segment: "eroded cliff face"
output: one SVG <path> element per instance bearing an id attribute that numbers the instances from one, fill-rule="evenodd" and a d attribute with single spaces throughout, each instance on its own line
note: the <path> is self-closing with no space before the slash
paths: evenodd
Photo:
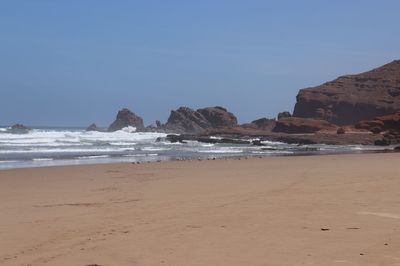
<path id="1" fill-rule="evenodd" d="M 351 125 L 363 120 L 367 120 L 379 116 L 390 114 L 400 110 L 400 59 L 370 71 L 360 74 L 343 76 L 319 86 L 300 90 L 297 96 L 297 102 L 294 109 L 293 116 L 307 118 L 317 118 L 325 120 L 338 125 Z"/>

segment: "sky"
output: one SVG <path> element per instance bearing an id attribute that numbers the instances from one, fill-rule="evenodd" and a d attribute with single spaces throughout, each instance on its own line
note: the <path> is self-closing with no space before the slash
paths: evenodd
<path id="1" fill-rule="evenodd" d="M 127 107 L 144 118 L 146 124 L 152 124 L 157 118 L 165 123 L 171 110 L 183 105 L 195 108 L 220 105 L 233 112 L 241 123 L 264 117 L 275 117 L 279 111 L 293 111 L 296 95 L 299 89 L 317 85 L 341 75 L 363 72 L 400 58 L 399 1 L 381 0 L 302 0 L 259 1 L 253 0 L 152 1 L 52 0 L 0 0 L 0 125 L 10 125 L 16 123 L 47 126 L 86 126 L 93 122 L 107 127 L 114 119 L 118 110 Z"/>

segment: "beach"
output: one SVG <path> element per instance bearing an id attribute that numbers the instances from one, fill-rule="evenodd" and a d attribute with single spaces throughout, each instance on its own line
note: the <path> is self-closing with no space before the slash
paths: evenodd
<path id="1" fill-rule="evenodd" d="M 263 158 L 178 161 L 170 161 L 136 164 L 127 163 L 14 169 L 0 171 L 0 265 L 104 266 L 143 265 L 373 265 L 400 265 L 400 153 L 364 154 L 267 157 Z"/>

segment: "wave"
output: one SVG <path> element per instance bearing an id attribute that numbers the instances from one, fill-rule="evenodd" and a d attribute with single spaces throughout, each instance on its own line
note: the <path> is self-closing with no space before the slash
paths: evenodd
<path id="1" fill-rule="evenodd" d="M 36 149 L 13 150 L 0 150 L 0 154 L 9 154 L 11 153 L 15 154 L 34 153 L 77 153 L 92 152 L 96 153 L 103 152 L 116 152 L 133 151 L 136 149 L 132 148 L 79 148 L 73 149 L 75 148 L 61 149 L 57 148 L 47 149 L 36 148 Z"/>
<path id="2" fill-rule="evenodd" d="M 91 156 L 80 156 L 76 158 L 81 159 L 95 159 L 104 158 L 108 158 L 111 156 L 107 155 L 93 155 Z"/>
<path id="3" fill-rule="evenodd" d="M 242 149 L 228 148 L 220 148 L 222 149 L 208 150 L 200 150 L 197 152 L 204 153 L 227 153 L 225 154 L 234 153 L 243 153 L 243 150 Z"/>
<path id="4" fill-rule="evenodd" d="M 144 151 L 160 151 L 167 150 L 166 148 L 158 147 L 142 147 L 141 150 Z"/>
<path id="5" fill-rule="evenodd" d="M 148 154 L 132 154 L 122 155 L 122 157 L 142 157 L 153 156 L 157 156 L 160 154 L 154 153 L 150 153 Z"/>
<path id="6" fill-rule="evenodd" d="M 54 159 L 52 158 L 34 158 L 31 160 L 36 161 L 51 161 Z"/>

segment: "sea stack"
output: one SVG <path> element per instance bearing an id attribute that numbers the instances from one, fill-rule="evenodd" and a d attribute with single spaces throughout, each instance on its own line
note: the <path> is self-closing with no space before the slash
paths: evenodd
<path id="1" fill-rule="evenodd" d="M 87 127 L 86 130 L 87 131 L 99 131 L 99 130 L 96 124 L 94 123 L 93 123 Z"/>
<path id="2" fill-rule="evenodd" d="M 143 119 L 128 109 L 124 108 L 117 113 L 116 120 L 109 126 L 108 131 L 111 132 L 116 131 L 126 127 L 131 126 L 136 128 L 136 131 L 144 131 L 145 127 L 144 126 Z"/>
<path id="3" fill-rule="evenodd" d="M 30 128 L 22 124 L 15 124 L 11 126 L 11 132 L 17 134 L 24 134 L 29 132 Z"/>
<path id="4" fill-rule="evenodd" d="M 210 107 L 194 110 L 188 107 L 181 107 L 176 110 L 171 111 L 170 117 L 164 127 L 169 131 L 177 133 L 199 133 L 207 129 L 216 128 L 233 127 L 237 125 L 237 118 L 233 114 L 229 112 L 223 107 L 218 106 L 216 107 Z"/>

